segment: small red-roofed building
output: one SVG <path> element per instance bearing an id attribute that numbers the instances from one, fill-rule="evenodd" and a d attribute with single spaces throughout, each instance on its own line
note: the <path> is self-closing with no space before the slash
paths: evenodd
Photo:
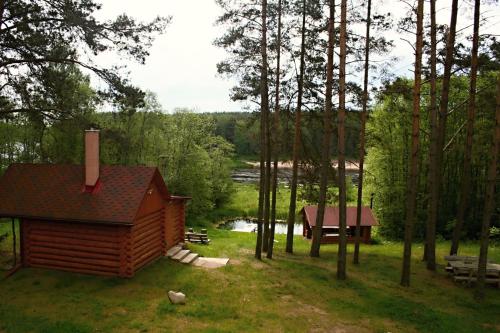
<path id="1" fill-rule="evenodd" d="M 0 217 L 17 218 L 20 224 L 21 258 L 23 266 L 45 268 L 100 275 L 127 277 L 132 277 L 136 271 L 165 254 L 169 248 L 184 240 L 185 204 L 189 198 L 171 195 L 157 167 L 133 166 L 104 166 L 99 164 L 99 131 L 91 130 L 85 132 L 85 165 L 33 164 L 11 164 L 0 179 Z"/>
<path id="2" fill-rule="evenodd" d="M 339 207 L 325 207 L 325 211 L 322 232 L 321 244 L 334 243 L 338 243 L 339 213 Z M 361 242 L 369 244 L 371 240 L 371 228 L 379 225 L 372 211 L 369 207 L 362 207 L 361 212 Z M 303 219 L 303 236 L 308 239 L 312 239 L 313 235 L 313 231 L 316 225 L 317 206 L 305 206 L 301 211 Z M 355 235 L 357 212 L 357 207 L 346 207 L 346 213 L 347 241 L 351 243 L 355 241 Z"/>

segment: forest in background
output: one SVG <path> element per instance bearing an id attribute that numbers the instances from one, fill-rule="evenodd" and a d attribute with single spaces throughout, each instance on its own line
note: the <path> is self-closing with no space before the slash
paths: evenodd
<path id="1" fill-rule="evenodd" d="M 143 64 L 155 35 L 166 30 L 171 17 L 159 17 L 148 23 L 138 23 L 126 15 L 101 25 L 97 24 L 93 16 L 101 7 L 91 1 L 64 7 L 62 0 L 49 5 L 38 1 L 28 2 L 17 0 L 8 5 L 4 23 L 16 28 L 2 30 L 0 77 L 3 81 L 0 92 L 0 173 L 11 163 L 82 163 L 82 131 L 91 127 L 102 129 L 102 163 L 132 165 L 141 164 L 158 166 L 173 192 L 194 197 L 190 207 L 191 218 L 201 218 L 224 205 L 231 196 L 231 159 L 258 159 L 260 152 L 261 49 L 260 2 L 236 3 L 221 0 L 216 1 L 225 13 L 215 21 L 219 25 L 232 27 L 213 43 L 228 51 L 228 57 L 218 64 L 217 70 L 220 75 L 240 78 L 230 93 L 231 99 L 255 102 L 254 112 L 198 114 L 185 110 L 170 114 L 164 112 L 154 96 L 133 85 L 123 70 L 97 67 L 92 62 L 93 57 L 107 50 L 124 54 Z M 387 75 L 394 60 L 386 56 L 394 45 L 384 34 L 392 29 L 411 34 L 416 24 L 414 7 L 408 8 L 409 17 L 401 22 L 393 22 L 390 14 L 377 7 L 370 20 L 373 34 L 367 39 L 358 33 L 365 23 L 366 2 L 352 3 L 347 17 L 349 21 L 347 57 L 351 74 L 363 70 L 365 41 L 373 57 L 369 73 L 378 79 L 370 91 L 367 132 L 366 194 L 375 193 L 375 210 L 382 225 L 381 233 L 389 238 L 402 238 L 408 170 L 407 160 L 410 144 L 413 80 Z M 300 111 L 300 143 L 298 149 L 299 163 L 313 167 L 311 182 L 320 182 L 324 128 L 323 124 L 325 97 L 327 30 L 327 2 L 311 0 L 304 7 L 302 1 L 287 1 L 283 4 L 284 32 L 278 47 L 278 1 L 270 1 L 268 11 L 269 109 L 276 108 L 274 98 L 281 97 L 278 160 L 292 160 L 297 115 Z M 458 203 L 466 135 L 465 127 L 471 60 L 468 31 L 460 31 L 461 41 L 455 44 L 450 94 L 448 100 L 450 115 L 444 136 L 446 145 L 441 183 L 442 195 L 437 223 L 437 234 L 449 238 Z M 464 233 L 469 238 L 477 238 L 483 209 L 490 134 L 494 122 L 495 94 L 495 74 L 500 68 L 500 44 L 494 35 L 483 35 L 479 40 L 477 106 L 472 165 L 471 209 L 467 210 Z M 431 67 L 431 47 L 427 42 L 424 46 L 420 167 L 418 175 L 418 197 L 416 237 L 423 237 L 426 217 L 430 132 L 429 108 Z M 353 80 L 345 82 L 347 95 L 344 153 L 348 160 L 358 161 L 360 124 L 364 95 L 359 77 L 352 75 Z M 440 72 L 445 65 L 447 26 L 437 26 L 437 65 Z M 333 46 L 337 51 L 340 46 L 339 5 L 337 2 Z M 337 159 L 336 121 L 332 121 L 334 134 L 330 138 L 330 158 Z M 275 85 L 278 72 L 274 65 L 282 48 L 281 85 Z M 97 75 L 105 84 L 106 89 L 91 87 L 89 75 Z M 303 95 L 298 103 L 300 67 L 304 64 L 302 79 Z M 336 187 L 338 179 L 335 170 L 330 169 L 331 186 Z M 339 88 L 339 77 L 335 75 L 332 83 L 334 92 Z M 84 56 L 78 52 L 79 46 L 90 52 Z M 498 213 L 491 223 L 498 228 Z M 339 104 L 333 103 L 333 112 L 339 111 Z M 338 72 L 340 64 L 335 62 L 332 69 Z M 29 15 L 17 15 L 28 9 Z M 67 39 L 65 34 L 72 34 L 73 39 Z M 426 28 L 425 38 L 431 38 Z M 500 206 L 497 195 L 496 207 Z"/>

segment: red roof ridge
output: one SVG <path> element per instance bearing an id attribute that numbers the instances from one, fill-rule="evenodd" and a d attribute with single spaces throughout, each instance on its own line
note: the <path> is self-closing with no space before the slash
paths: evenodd
<path id="1" fill-rule="evenodd" d="M 325 206 L 325 212 L 323 226 L 339 226 L 338 215 L 338 206 Z M 362 210 L 361 217 L 362 215 L 361 224 L 363 226 L 377 226 L 378 222 L 372 211 L 370 207 L 366 206 L 361 206 Z M 318 205 L 307 205 L 301 210 L 304 214 L 307 222 L 310 226 L 314 226 L 316 224 L 316 220 Z M 346 222 L 347 226 L 356 226 L 357 206 L 348 206 L 346 210 Z"/>
<path id="2" fill-rule="evenodd" d="M 157 167 L 141 166 L 103 165 L 100 171 L 100 181 L 102 185 L 97 193 L 89 194 L 81 191 L 84 181 L 84 166 L 76 164 L 58 164 L 14 163 L 9 166 L 0 180 L 0 216 L 32 218 L 51 220 L 68 220 L 85 222 L 131 224 L 151 183 L 154 182 L 164 199 L 170 199 L 170 195 L 163 179 Z"/>

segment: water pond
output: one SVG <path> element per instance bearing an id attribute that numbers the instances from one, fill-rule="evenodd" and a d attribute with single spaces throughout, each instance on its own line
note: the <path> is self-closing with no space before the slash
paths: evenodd
<path id="1" fill-rule="evenodd" d="M 219 229 L 229 230 L 239 232 L 256 232 L 257 228 L 257 223 L 252 220 L 240 219 L 233 220 L 227 221 L 218 225 Z M 275 234 L 287 234 L 287 223 L 276 223 L 275 230 Z M 301 223 L 296 223 L 294 226 L 294 235 L 302 235 L 303 228 Z"/>

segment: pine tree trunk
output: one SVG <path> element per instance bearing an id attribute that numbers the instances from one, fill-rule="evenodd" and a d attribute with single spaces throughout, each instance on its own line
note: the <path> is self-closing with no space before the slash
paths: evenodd
<path id="1" fill-rule="evenodd" d="M 365 53 L 364 77 L 363 98 L 363 103 L 361 117 L 360 147 L 359 150 L 359 169 L 358 186 L 357 209 L 356 223 L 355 240 L 355 244 L 353 258 L 353 264 L 359 264 L 359 249 L 360 245 L 361 215 L 363 186 L 365 147 L 365 133 L 367 114 L 368 95 L 369 65 L 370 37 L 371 11 L 371 0 L 368 0 L 367 7 Z"/>
<path id="2" fill-rule="evenodd" d="M 298 90 L 297 105 L 295 119 L 295 128 L 293 150 L 293 155 L 292 178 L 290 189 L 290 199 L 287 223 L 287 230 L 286 253 L 293 253 L 293 235 L 295 221 L 297 188 L 298 178 L 298 166 L 301 136 L 301 113 L 303 93 L 303 82 L 305 67 L 305 28 L 306 6 L 306 0 L 303 0 L 303 5 L 301 39 L 300 68 L 298 82 Z"/>
<path id="3" fill-rule="evenodd" d="M 435 177 L 436 168 L 435 167 L 435 159 L 437 146 L 437 89 L 436 85 L 437 81 L 436 56 L 437 52 L 436 47 L 437 43 L 436 36 L 436 17 L 435 0 L 430 0 L 430 27 L 431 31 L 430 35 L 431 39 L 430 69 L 430 105 L 429 112 L 431 132 L 429 152 L 429 171 L 427 188 L 430 190 Z M 423 260 L 427 261 L 427 235 L 424 247 L 424 255 Z M 427 219 L 426 235 L 429 234 L 429 219 Z M 430 207 L 430 203 L 428 203 L 428 207 Z"/>
<path id="4" fill-rule="evenodd" d="M 330 16 L 328 26 L 328 41 L 327 60 L 326 77 L 325 100 L 324 123 L 324 129 L 322 153 L 322 159 L 321 172 L 320 187 L 318 207 L 315 226 L 313 233 L 312 243 L 310 253 L 310 257 L 319 257 L 320 244 L 321 242 L 324 217 L 326 202 L 326 195 L 328 184 L 328 175 L 331 163 L 330 152 L 330 146 L 332 131 L 332 99 L 333 77 L 333 61 L 334 39 L 334 26 L 335 2 L 334 0 L 330 0 Z"/>
<path id="5" fill-rule="evenodd" d="M 470 85 L 469 90 L 468 117 L 467 122 L 466 143 L 462 175 L 462 182 L 460 194 L 460 200 L 458 208 L 457 219 L 453 232 L 450 254 L 457 254 L 459 245 L 460 238 L 468 206 L 469 206 L 469 194 L 471 186 L 471 162 L 473 139 L 473 131 L 475 115 L 475 104 L 476 88 L 478 61 L 479 34 L 480 12 L 480 0 L 475 0 L 474 15 L 473 41 L 471 59 Z"/>
<path id="6" fill-rule="evenodd" d="M 277 48 L 276 71 L 275 96 L 274 130 L 274 147 L 273 154 L 274 152 L 273 169 L 272 190 L 271 213 L 271 225 L 269 237 L 269 243 L 267 251 L 267 258 L 272 259 L 273 253 L 275 231 L 276 219 L 276 208 L 278 180 L 278 159 L 281 145 L 280 144 L 281 140 L 280 129 L 280 96 L 279 92 L 280 86 L 280 67 L 281 45 L 281 22 L 282 0 L 278 0 L 278 25 Z"/>
<path id="7" fill-rule="evenodd" d="M 446 51 L 442 88 L 439 112 L 439 119 L 437 129 L 437 137 L 435 153 L 435 169 L 434 178 L 431 184 L 429 202 L 429 214 L 427 223 L 426 242 L 427 246 L 426 250 L 427 264 L 427 269 L 435 271 L 436 267 L 435 254 L 436 225 L 437 223 L 443 165 L 443 151 L 446 133 L 446 125 L 448 110 L 448 102 L 450 86 L 451 70 L 453 63 L 458 5 L 458 0 L 452 0 L 452 6 L 451 17 L 449 30 L 447 38 Z"/>
<path id="8" fill-rule="evenodd" d="M 339 70 L 339 99 L 338 122 L 338 167 L 339 189 L 339 243 L 338 250 L 337 273 L 337 278 L 343 281 L 346 277 L 346 255 L 347 249 L 346 226 L 346 192 L 345 169 L 345 114 L 346 86 L 345 82 L 346 72 L 346 53 L 347 49 L 346 45 L 347 35 L 347 0 L 342 0 L 341 3 L 340 41 Z"/>
<path id="9" fill-rule="evenodd" d="M 267 0 L 262 0 L 262 22 L 261 51 L 262 60 L 261 69 L 260 87 L 261 101 L 260 136 L 260 172 L 259 193 L 257 238 L 256 245 L 255 256 L 257 259 L 261 259 L 262 244 L 262 225 L 264 213 L 264 207 L 266 184 L 266 170 L 265 166 L 266 156 L 266 130 L 267 116 L 269 108 L 268 93 L 267 70 Z"/>
<path id="10" fill-rule="evenodd" d="M 500 71 L 497 78 L 496 114 L 496 119 L 495 126 L 493 130 L 493 139 L 491 149 L 491 158 L 488 170 L 488 174 L 484 209 L 480 240 L 480 252 L 478 264 L 477 285 L 477 289 L 475 295 L 476 298 L 481 299 L 484 297 L 484 292 L 486 273 L 489 236 L 490 223 L 495 207 L 495 187 L 497 183 L 498 167 L 498 158 L 500 147 Z"/>
<path id="11" fill-rule="evenodd" d="M 411 153 L 409 157 L 409 171 L 407 184 L 406 215 L 404 241 L 404 246 L 403 263 L 401 281 L 401 286 L 409 286 L 410 282 L 411 255 L 411 251 L 413 232 L 413 228 L 416 212 L 416 199 L 417 191 L 418 169 L 419 140 L 420 120 L 421 71 L 422 63 L 423 33 L 423 10 L 424 4 L 423 0 L 418 0 L 417 11 L 417 29 L 416 34 L 415 63 L 413 96 L 412 127 L 412 136 Z"/>
<path id="12" fill-rule="evenodd" d="M 271 192 L 270 194 L 271 180 L 271 140 L 270 117 L 269 105 L 266 110 L 265 123 L 265 132 L 266 154 L 265 182 L 265 186 L 264 219 L 264 225 L 263 240 L 262 244 L 264 253 L 268 251 L 269 240 L 269 236 L 270 230 L 269 231 L 270 208 L 270 200 Z"/>

